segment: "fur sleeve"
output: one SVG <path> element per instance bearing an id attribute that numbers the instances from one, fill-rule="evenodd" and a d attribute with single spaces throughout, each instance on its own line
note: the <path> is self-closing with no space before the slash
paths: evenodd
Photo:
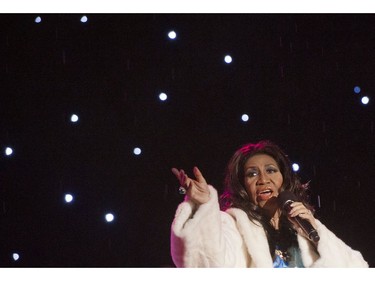
<path id="1" fill-rule="evenodd" d="M 362 254 L 358 251 L 354 250 L 347 245 L 325 226 L 321 222 L 317 220 L 317 230 L 320 237 L 317 247 L 318 256 L 311 243 L 306 238 L 299 237 L 300 246 L 304 264 L 308 267 L 328 267 L 332 268 L 345 267 L 369 267 L 368 263 L 363 259 Z"/>
<path id="2" fill-rule="evenodd" d="M 217 191 L 211 186 L 209 186 L 211 196 L 208 202 L 199 206 L 194 213 L 195 205 L 190 201 L 182 202 L 178 207 L 171 228 L 171 253 L 173 261 L 177 267 L 231 267 L 244 266 L 245 261 L 243 257 L 239 257 L 241 254 L 242 240 L 235 226 L 234 221 L 228 214 L 220 211 Z"/>

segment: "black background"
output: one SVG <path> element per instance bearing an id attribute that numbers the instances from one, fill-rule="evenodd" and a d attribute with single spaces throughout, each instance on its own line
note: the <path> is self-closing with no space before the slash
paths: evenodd
<path id="1" fill-rule="evenodd" d="M 340 238 L 353 248 L 361 252 L 372 268 L 375 264 L 374 246 L 374 113 L 375 19 L 371 14 L 88 14 L 88 22 L 80 23 L 81 14 L 0 14 L 0 137 L 1 153 L 0 267 L 172 267 L 169 244 L 170 227 L 176 207 L 183 198 L 177 192 L 178 182 L 170 171 L 171 167 L 184 168 L 189 174 L 196 164 L 211 184 L 221 192 L 225 166 L 231 154 L 242 144 L 268 138 L 280 145 L 301 168 L 299 174 L 303 181 L 311 181 L 311 203 L 317 207 L 317 217 Z M 71 192 L 76 197 L 72 205 L 63 204 L 64 192 Z M 115 214 L 115 221 L 110 224 L 104 223 L 104 215 L 108 210 Z M 370 103 L 365 107 L 359 102 L 362 95 L 370 96 Z M 6 146 L 11 146 L 15 154 L 7 158 L 3 152 Z M 168 100 L 163 103 L 157 99 L 161 91 L 168 93 Z M 79 115 L 79 122 L 73 124 L 68 120 L 73 112 Z M 176 40 L 168 40 L 167 33 L 172 29 L 177 32 Z M 244 124 L 240 119 L 242 113 L 250 114 L 250 121 Z M 225 64 L 223 60 L 227 53 L 233 57 L 232 64 Z M 143 153 L 136 157 L 131 151 L 139 145 Z M 21 254 L 18 261 L 11 260 L 13 251 Z M 361 86 L 361 93 L 354 94 L 354 86 Z M 34 23 L 35 16 L 41 16 L 42 23 Z"/>

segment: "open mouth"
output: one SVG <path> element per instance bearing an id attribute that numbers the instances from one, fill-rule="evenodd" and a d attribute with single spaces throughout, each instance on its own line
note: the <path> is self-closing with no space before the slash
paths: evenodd
<path id="1" fill-rule="evenodd" d="M 273 192 L 272 191 L 271 189 L 264 189 L 266 190 L 259 191 L 257 195 L 258 201 L 263 201 L 267 200 L 271 197 Z"/>
<path id="2" fill-rule="evenodd" d="M 260 191 L 258 194 L 269 194 L 273 192 L 269 189 L 265 189 L 267 190 Z"/>

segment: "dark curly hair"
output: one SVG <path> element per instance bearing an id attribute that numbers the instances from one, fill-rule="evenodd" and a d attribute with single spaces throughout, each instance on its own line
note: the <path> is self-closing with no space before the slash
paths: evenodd
<path id="1" fill-rule="evenodd" d="M 235 152 L 229 161 L 226 170 L 223 193 L 220 197 L 220 206 L 223 211 L 229 208 L 238 208 L 244 211 L 253 223 L 260 224 L 265 228 L 268 238 L 272 240 L 275 231 L 270 225 L 269 218 L 266 217 L 261 208 L 252 202 L 244 186 L 244 166 L 247 160 L 254 155 L 263 154 L 271 156 L 277 163 L 283 177 L 283 181 L 280 192 L 286 190 L 293 192 L 297 197 L 305 206 L 313 211 L 313 209 L 308 202 L 309 198 L 308 193 L 308 184 L 301 184 L 299 177 L 292 169 L 292 164 L 287 156 L 280 147 L 268 140 L 264 140 L 257 143 L 249 143 L 242 146 Z M 284 214 L 281 218 L 280 223 L 280 231 L 290 238 L 290 234 L 295 238 L 291 225 Z M 285 240 L 291 240 L 286 238 Z"/>
<path id="2" fill-rule="evenodd" d="M 265 154 L 270 156 L 275 160 L 278 165 L 283 178 L 283 183 L 280 191 L 288 190 L 294 193 L 300 201 L 304 203 L 308 207 L 312 209 L 308 202 L 309 198 L 308 193 L 308 184 L 301 184 L 299 177 L 292 169 L 292 164 L 288 157 L 280 147 L 268 140 L 263 140 L 257 143 L 249 143 L 242 146 L 235 152 L 229 161 L 226 169 L 223 194 L 220 197 L 220 205 L 222 210 L 225 210 L 229 208 L 238 208 L 246 212 L 250 220 L 255 222 L 261 220 L 261 213 L 258 206 L 253 202 L 251 200 L 244 186 L 244 167 L 247 160 L 251 157 L 258 154 Z"/>

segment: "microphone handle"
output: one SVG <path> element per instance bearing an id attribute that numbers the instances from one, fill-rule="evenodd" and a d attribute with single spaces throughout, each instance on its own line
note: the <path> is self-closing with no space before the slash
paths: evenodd
<path id="1" fill-rule="evenodd" d="M 297 216 L 298 217 L 290 218 L 293 220 L 297 222 L 297 223 L 303 230 L 310 240 L 314 242 L 318 242 L 320 239 L 320 238 L 317 232 L 313 227 L 310 222 Z M 284 208 L 289 214 L 289 212 L 292 208 L 290 205 L 295 201 L 289 200 L 284 204 Z"/>

